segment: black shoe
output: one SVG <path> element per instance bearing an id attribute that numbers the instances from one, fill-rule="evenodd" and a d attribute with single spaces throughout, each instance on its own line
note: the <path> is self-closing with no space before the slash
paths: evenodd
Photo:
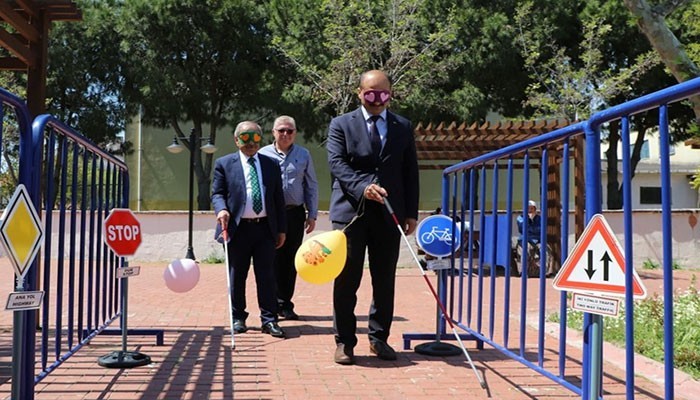
<path id="1" fill-rule="evenodd" d="M 371 353 L 375 354 L 379 358 L 383 360 L 393 361 L 397 359 L 397 356 L 395 350 L 385 342 L 377 340 L 370 342 L 370 349 Z"/>
<path id="2" fill-rule="evenodd" d="M 284 332 L 278 324 L 279 323 L 272 321 L 274 322 L 269 322 L 262 325 L 262 332 L 265 333 L 269 334 L 274 337 L 279 338 L 285 338 L 285 334 Z"/>
<path id="3" fill-rule="evenodd" d="M 299 315 L 296 314 L 293 310 L 289 309 L 281 309 L 279 312 L 279 316 L 285 319 L 286 320 L 299 320 Z"/>
<path id="4" fill-rule="evenodd" d="M 244 320 L 236 319 L 234 319 L 233 328 L 234 333 L 238 333 L 238 334 L 246 332 L 248 328 L 247 327 Z"/>
<path id="5" fill-rule="evenodd" d="M 338 344 L 335 352 L 334 359 L 335 363 L 343 365 L 353 365 L 355 362 L 353 351 L 353 348 L 341 343 Z"/>

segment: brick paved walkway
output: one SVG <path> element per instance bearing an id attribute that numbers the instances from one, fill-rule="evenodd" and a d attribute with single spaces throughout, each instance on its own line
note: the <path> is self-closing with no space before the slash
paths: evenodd
<path id="1" fill-rule="evenodd" d="M 128 349 L 148 354 L 154 362 L 147 366 L 130 369 L 105 369 L 96 364 L 98 357 L 122 348 L 119 336 L 99 336 L 36 386 L 36 399 L 364 399 L 421 399 L 425 398 L 514 399 L 551 399 L 576 398 L 574 394 L 487 346 L 484 350 L 477 350 L 473 341 L 465 343 L 478 370 L 484 377 L 489 389 L 482 389 L 463 355 L 442 358 L 425 356 L 403 348 L 402 334 L 409 332 L 433 332 L 435 328 L 435 304 L 425 283 L 416 268 L 398 269 L 396 316 L 390 343 L 400 354 L 395 362 L 381 361 L 370 354 L 366 337 L 366 311 L 369 307 L 370 277 L 365 275 L 359 295 L 359 343 L 356 349 L 357 365 L 339 366 L 333 362 L 334 343 L 332 333 L 331 284 L 319 286 L 299 281 L 295 301 L 302 320 L 281 322 L 289 337 L 284 341 L 260 333 L 253 275 L 249 277 L 248 294 L 250 316 L 247 322 L 251 330 L 236 337 L 236 349 L 231 351 L 224 270 L 223 265 L 201 265 L 201 279 L 196 288 L 185 294 L 174 294 L 163 285 L 162 274 L 165 264 L 142 265 L 141 275 L 130 279 L 129 328 L 161 328 L 165 330 L 165 346 L 156 346 L 153 336 L 130 336 Z M 11 313 L 4 311 L 0 317 L 0 399 L 8 398 L 10 393 Z M 623 362 L 606 354 L 604 385 L 606 399 L 624 399 L 624 373 L 618 368 Z M 581 339 L 570 338 L 566 378 L 575 383 L 580 376 L 580 351 L 575 344 Z M 637 381 L 637 399 L 663 399 L 663 386 L 638 376 Z M 552 360 L 559 342 L 548 335 L 545 356 Z M 8 280 L 2 279 L 0 298 L 4 300 L 10 290 Z M 533 330 L 528 336 L 528 342 L 537 339 Z M 1 270 L 4 276 L 9 276 L 9 270 Z"/>

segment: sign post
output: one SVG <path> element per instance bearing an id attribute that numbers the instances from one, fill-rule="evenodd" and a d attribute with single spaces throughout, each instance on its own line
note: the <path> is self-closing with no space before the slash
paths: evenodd
<path id="1" fill-rule="evenodd" d="M 104 239 L 109 248 L 123 261 L 117 275 L 122 277 L 121 316 L 122 349 L 108 354 L 98 358 L 98 365 L 109 368 L 128 368 L 146 365 L 151 362 L 150 357 L 142 353 L 127 351 L 128 278 L 135 275 L 129 267 L 128 262 L 124 257 L 133 255 L 140 245 L 142 240 L 140 224 L 130 209 L 122 208 L 113 208 L 104 222 Z"/>
<path id="2" fill-rule="evenodd" d="M 31 292 L 25 291 L 24 278 L 28 272 L 39 250 L 43 236 L 43 231 L 41 221 L 25 186 L 21 183 L 15 191 L 0 219 L 0 239 L 14 267 L 16 279 L 16 291 L 10 294 L 6 308 L 8 310 L 14 310 L 13 319 L 12 386 L 12 398 L 18 399 L 22 397 L 20 385 L 22 372 L 24 368 L 20 350 L 23 346 L 22 328 L 25 323 L 25 311 L 39 308 L 44 292 L 40 291 Z"/>
<path id="3" fill-rule="evenodd" d="M 452 266 L 449 259 L 444 258 L 452 255 L 461 245 L 461 232 L 455 235 L 454 230 L 460 231 L 459 222 L 455 230 L 455 224 L 451 218 L 445 215 L 439 214 L 427 217 L 420 222 L 416 230 L 416 236 L 418 244 L 424 252 L 436 258 L 426 262 L 426 269 L 435 270 L 438 275 L 438 283 L 437 292 L 441 302 L 445 301 L 444 290 L 446 283 L 447 272 Z M 435 341 L 421 344 L 415 347 L 416 353 L 434 356 L 447 356 L 456 355 L 462 352 L 459 347 L 448 343 L 441 342 L 441 336 L 446 333 L 446 329 L 440 307 L 437 306 L 436 328 Z"/>
<path id="4" fill-rule="evenodd" d="M 620 300 L 611 298 L 609 296 L 625 297 L 629 289 L 635 298 L 646 298 L 647 291 L 633 266 L 626 263 L 622 247 L 602 214 L 594 214 L 554 279 L 553 288 L 562 291 L 570 291 L 574 294 L 572 298 L 572 308 L 584 311 L 584 327 L 590 326 L 590 361 L 587 366 L 584 356 L 584 366 L 590 371 L 589 380 L 588 397 L 598 399 L 602 380 L 600 376 L 602 357 L 602 331 L 603 315 L 617 315 Z M 626 286 L 626 274 L 632 274 L 631 288 Z"/>

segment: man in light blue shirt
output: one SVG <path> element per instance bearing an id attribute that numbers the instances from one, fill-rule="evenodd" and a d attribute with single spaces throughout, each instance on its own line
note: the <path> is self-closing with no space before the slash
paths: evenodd
<path id="1" fill-rule="evenodd" d="M 318 184 L 311 156 L 307 149 L 294 143 L 297 132 L 295 121 L 291 116 L 280 116 L 275 121 L 273 127 L 274 143 L 263 147 L 260 152 L 278 161 L 281 169 L 284 197 L 286 205 L 288 229 L 285 244 L 276 250 L 274 263 L 277 283 L 277 296 L 280 316 L 288 320 L 296 320 L 300 318 L 294 310 L 294 304 L 292 300 L 297 275 L 294 263 L 296 253 L 302 242 L 304 234 L 314 231 L 318 210 Z"/>

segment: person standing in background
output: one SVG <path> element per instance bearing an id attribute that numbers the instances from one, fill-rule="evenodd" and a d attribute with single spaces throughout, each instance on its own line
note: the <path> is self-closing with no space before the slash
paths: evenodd
<path id="1" fill-rule="evenodd" d="M 297 274 L 294 262 L 296 253 L 302 242 L 304 234 L 311 233 L 315 228 L 318 211 L 318 184 L 311 155 L 307 149 L 295 143 L 297 131 L 295 121 L 291 116 L 280 116 L 274 120 L 273 129 L 274 143 L 263 147 L 259 152 L 278 161 L 280 166 L 287 218 L 287 232 L 285 244 L 276 250 L 274 264 L 277 286 L 277 300 L 279 307 L 279 315 L 286 320 L 298 320 L 299 316 L 294 310 L 294 304 L 292 300 L 294 293 Z"/>
<path id="2" fill-rule="evenodd" d="M 330 123 L 327 143 L 328 159 L 332 180 L 330 207 L 330 218 L 334 229 L 344 230 L 347 240 L 348 255 L 344 268 L 334 282 L 333 295 L 334 321 L 336 349 L 333 361 L 342 365 L 355 364 L 354 349 L 357 343 L 357 319 L 354 312 L 357 302 L 357 293 L 363 274 L 365 255 L 367 251 L 373 292 L 369 315 L 369 351 L 382 360 L 396 360 L 397 354 L 387 342 L 394 314 L 395 273 L 398 259 L 401 234 L 383 203 L 387 197 L 402 229 L 407 235 L 412 233 L 417 225 L 419 194 L 419 178 L 416 148 L 413 129 L 409 120 L 387 110 L 392 94 L 391 81 L 383 71 L 373 70 L 361 74 L 357 93 L 361 104 L 358 109 L 334 118 Z"/>

